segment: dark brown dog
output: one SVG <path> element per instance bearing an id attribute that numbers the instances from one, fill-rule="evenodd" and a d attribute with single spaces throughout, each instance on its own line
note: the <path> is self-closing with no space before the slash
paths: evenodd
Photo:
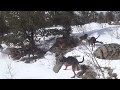
<path id="1" fill-rule="evenodd" d="M 84 35 L 80 37 L 80 41 L 82 42 L 82 40 L 87 40 L 88 34 L 84 34 Z"/>
<path id="2" fill-rule="evenodd" d="M 93 37 L 92 37 L 88 40 L 89 46 L 92 45 L 93 46 L 94 45 L 95 47 L 95 43 L 100 41 L 96 41 L 96 39 L 100 36 L 100 34 L 97 38 Z"/>
<path id="3" fill-rule="evenodd" d="M 92 52 L 93 51 L 93 47 L 95 47 L 95 43 L 99 43 L 103 44 L 104 43 L 96 40 L 100 35 L 96 38 L 95 37 L 91 37 L 88 41 L 90 47 L 91 44 L 92 48 Z"/>
<path id="4" fill-rule="evenodd" d="M 95 37 L 91 37 L 88 41 L 89 45 L 90 47 L 90 45 L 95 46 L 96 40 L 96 38 Z"/>
<path id="5" fill-rule="evenodd" d="M 76 74 L 75 71 L 76 69 L 79 70 L 79 66 L 78 68 L 79 63 L 80 63 L 84 62 L 84 58 L 83 56 L 83 60 L 80 62 L 74 57 L 70 56 L 69 57 L 65 58 L 67 57 L 62 57 L 64 58 L 60 61 L 64 62 L 64 65 L 67 67 L 63 70 L 66 70 L 68 66 L 72 66 L 72 71 L 74 72 L 74 76 L 70 77 L 72 78 L 75 78 Z"/>

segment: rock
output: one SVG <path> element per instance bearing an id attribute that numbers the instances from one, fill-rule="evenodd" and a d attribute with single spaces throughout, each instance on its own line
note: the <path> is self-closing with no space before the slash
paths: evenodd
<path id="1" fill-rule="evenodd" d="M 109 71 L 108 69 L 108 73 L 111 77 L 112 76 L 113 70 L 114 69 L 110 69 Z"/>
<path id="2" fill-rule="evenodd" d="M 112 79 L 112 77 L 107 77 L 107 79 Z"/>
<path id="3" fill-rule="evenodd" d="M 97 73 L 96 72 L 87 70 L 84 75 L 86 78 L 87 79 L 96 79 Z"/>
<path id="4" fill-rule="evenodd" d="M 97 73 L 94 71 L 93 71 L 92 67 L 88 66 L 90 65 L 82 65 L 81 70 L 83 71 L 78 72 L 77 75 L 78 78 L 87 79 L 96 79 Z"/>
<path id="5" fill-rule="evenodd" d="M 101 46 L 94 51 L 94 56 L 100 59 L 108 59 L 113 60 L 120 59 L 120 45 L 115 43 L 110 43 L 112 44 L 105 44 Z"/>
<path id="6" fill-rule="evenodd" d="M 112 78 L 113 76 L 116 80 L 117 78 L 117 74 L 116 73 L 112 73 Z"/>
<path id="7" fill-rule="evenodd" d="M 82 78 L 84 73 L 85 73 L 85 71 L 82 71 L 78 72 L 76 76 L 79 78 Z"/>
<path id="8" fill-rule="evenodd" d="M 80 65 L 80 69 L 83 71 L 85 71 L 89 69 L 91 67 L 87 65 L 82 64 L 84 65 Z"/>

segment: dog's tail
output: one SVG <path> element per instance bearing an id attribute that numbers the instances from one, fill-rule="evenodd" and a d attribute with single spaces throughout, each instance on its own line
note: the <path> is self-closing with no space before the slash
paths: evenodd
<path id="1" fill-rule="evenodd" d="M 99 38 L 100 34 L 99 36 L 95 39 Z"/>
<path id="2" fill-rule="evenodd" d="M 85 62 L 84 61 L 84 57 L 83 55 L 83 60 L 80 62 L 79 63 Z"/>
<path id="3" fill-rule="evenodd" d="M 75 57 L 81 57 L 77 55 L 73 57 L 77 58 Z"/>

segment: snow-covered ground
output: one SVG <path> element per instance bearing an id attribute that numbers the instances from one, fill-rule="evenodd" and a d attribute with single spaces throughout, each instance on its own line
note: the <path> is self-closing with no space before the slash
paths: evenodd
<path id="1" fill-rule="evenodd" d="M 69 68 L 68 66 L 68 70 L 62 70 L 65 68 L 64 64 L 58 73 L 54 73 L 53 71 L 53 67 L 55 63 L 55 54 L 50 52 L 47 52 L 45 56 L 41 59 L 37 60 L 37 62 L 33 63 L 29 63 L 29 64 L 22 62 L 17 62 L 12 60 L 8 57 L 9 56 L 0 52 L 0 78 L 3 79 L 39 79 L 71 79 L 71 76 L 73 76 L 73 73 L 71 69 L 71 65 Z M 120 44 L 120 26 L 118 25 L 109 25 L 105 23 L 100 24 L 98 23 L 89 23 L 91 24 L 86 24 L 83 26 L 82 27 L 78 26 L 72 26 L 72 30 L 73 30 L 72 34 L 81 36 L 84 29 L 84 33 L 86 33 L 90 36 L 89 37 L 95 36 L 96 38 L 99 34 L 100 36 L 97 40 L 101 41 L 104 43 L 116 43 Z M 69 52 L 65 55 L 66 57 L 71 56 L 79 56 L 77 55 L 81 56 L 76 58 L 80 61 L 81 61 L 83 56 L 85 57 L 85 62 L 84 60 L 83 64 L 91 65 L 92 61 L 90 57 L 91 54 L 89 50 L 88 49 L 92 50 L 90 49 L 92 48 L 87 45 L 86 46 L 80 45 L 76 47 L 70 52 Z M 96 57 L 97 62 L 99 63 L 101 67 L 108 66 L 114 69 L 113 72 L 117 73 L 119 79 L 120 77 L 120 60 L 115 60 L 109 61 L 111 60 L 107 60 L 97 59 Z M 96 44 L 96 46 L 94 49 L 94 50 L 100 46 L 102 44 Z M 6 47 L 5 45 L 4 47 Z M 89 48 L 86 48 L 87 47 Z"/>

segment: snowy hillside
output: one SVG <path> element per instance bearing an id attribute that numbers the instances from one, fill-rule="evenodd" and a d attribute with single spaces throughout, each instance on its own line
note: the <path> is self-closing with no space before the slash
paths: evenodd
<path id="1" fill-rule="evenodd" d="M 66 67 L 63 65 L 62 67 L 59 72 L 60 73 L 54 73 L 53 71 L 53 67 L 55 64 L 55 54 L 50 52 L 47 52 L 44 57 L 44 58 L 37 60 L 37 62 L 33 63 L 27 64 L 23 62 L 17 62 L 12 60 L 8 57 L 9 56 L 0 52 L 0 78 L 3 79 L 8 79 L 12 78 L 15 79 L 71 79 L 71 76 L 73 76 L 73 74 L 71 66 L 67 68 L 69 69 L 67 70 L 62 70 Z M 96 37 L 100 35 L 100 36 L 97 40 L 101 41 L 106 44 L 112 43 L 116 43 L 120 44 L 120 26 L 118 25 L 109 25 L 105 23 L 100 24 L 98 23 L 91 23 L 89 24 L 85 24 L 85 25 L 81 27 L 79 26 L 72 26 L 72 31 L 73 29 L 72 35 L 81 36 L 83 32 L 88 34 L 90 38 L 91 37 L 93 36 Z M 76 47 L 70 52 L 69 52 L 65 55 L 66 57 L 71 56 L 77 56 L 75 55 L 81 56 L 76 58 L 80 61 L 81 61 L 83 56 L 85 57 L 85 61 L 82 64 L 92 65 L 92 59 L 90 58 L 91 54 L 92 53 L 88 50 L 91 50 L 91 47 L 87 46 L 89 45 L 83 46 L 85 45 L 80 45 Z M 98 59 L 96 58 L 97 61 L 101 67 L 107 66 L 113 68 L 114 70 L 113 72 L 117 73 L 119 80 L 120 78 L 120 60 L 112 60 L 114 61 Z M 95 50 L 102 44 L 96 44 L 96 45 L 94 49 Z M 100 75 L 100 78 L 102 78 L 102 75 Z M 105 74 L 106 76 L 107 78 L 107 74 Z M 81 78 L 77 78 L 75 79 L 79 79 Z M 2 45 L 5 47 L 7 46 Z"/>

